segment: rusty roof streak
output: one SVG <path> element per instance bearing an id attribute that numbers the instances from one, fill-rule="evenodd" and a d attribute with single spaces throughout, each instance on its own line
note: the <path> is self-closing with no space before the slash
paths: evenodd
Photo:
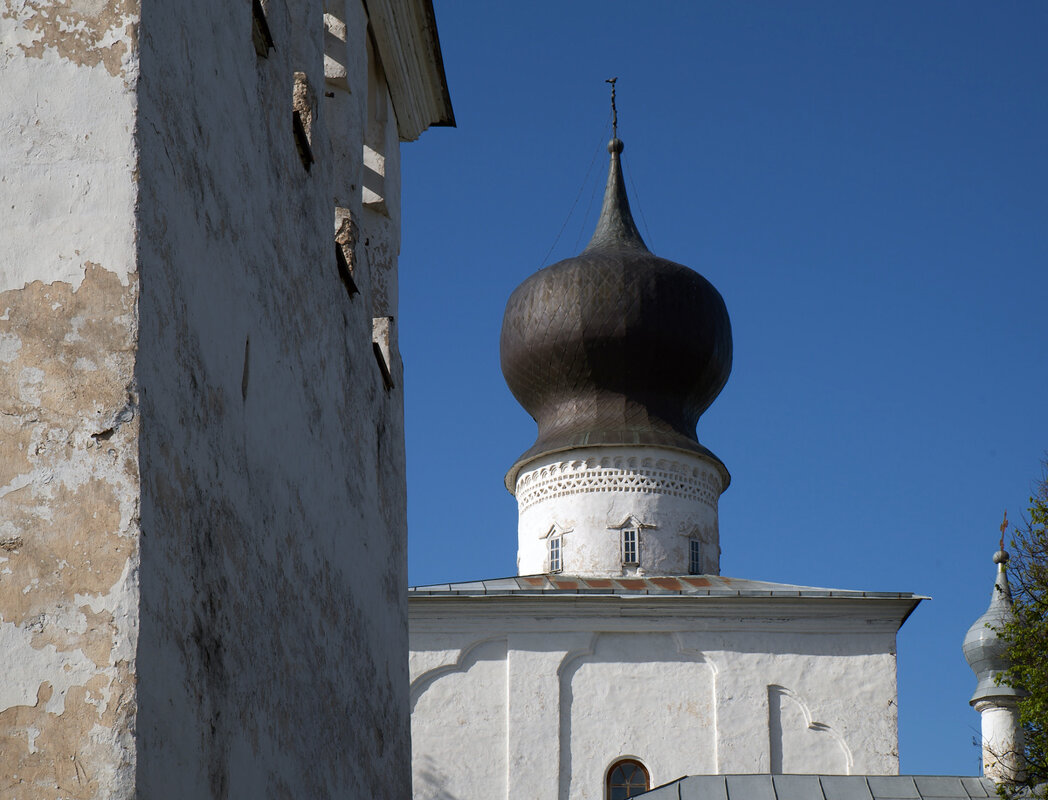
<path id="1" fill-rule="evenodd" d="M 924 596 L 903 592 L 874 592 L 802 586 L 744 579 L 723 578 L 711 575 L 695 576 L 624 576 L 617 578 L 588 578 L 576 576 L 529 575 L 487 580 L 411 587 L 408 592 L 412 596 L 522 596 L 538 594 L 545 595 L 650 596 L 737 597 L 773 597 L 853 599 L 899 599 L 922 600 Z"/>

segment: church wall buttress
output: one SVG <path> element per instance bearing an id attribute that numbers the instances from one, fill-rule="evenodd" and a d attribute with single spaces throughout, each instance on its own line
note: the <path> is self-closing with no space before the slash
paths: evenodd
<path id="1" fill-rule="evenodd" d="M 563 696 L 560 672 L 577 647 L 588 647 L 590 636 L 577 634 L 518 633 L 510 637 L 508 699 L 509 723 L 508 730 L 508 797 L 556 797 L 564 766 L 562 762 L 565 730 L 562 722 L 565 703 L 570 702 Z"/>

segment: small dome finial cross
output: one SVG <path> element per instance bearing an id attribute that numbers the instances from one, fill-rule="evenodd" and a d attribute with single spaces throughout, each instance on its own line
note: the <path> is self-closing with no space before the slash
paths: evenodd
<path id="1" fill-rule="evenodd" d="M 1004 550 L 1004 543 L 1005 533 L 1008 526 L 1007 512 L 1005 511 L 1003 520 L 1000 529 L 1001 533 L 999 549 L 993 556 L 993 562 L 998 565 L 1000 571 L 1005 571 L 1007 562 L 1010 560 L 1009 554 Z"/>
<path id="2" fill-rule="evenodd" d="M 616 87 L 617 77 L 614 77 L 605 81 L 611 85 L 611 103 L 612 113 L 613 135 L 613 139 L 617 139 L 617 118 L 616 95 Z"/>

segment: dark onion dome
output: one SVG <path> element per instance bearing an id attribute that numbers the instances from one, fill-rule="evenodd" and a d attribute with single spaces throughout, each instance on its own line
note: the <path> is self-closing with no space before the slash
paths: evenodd
<path id="1" fill-rule="evenodd" d="M 700 454 L 713 460 L 727 485 L 729 475 L 721 462 L 696 440 L 696 422 L 725 386 L 733 362 L 730 320 L 722 297 L 708 281 L 692 269 L 649 253 L 637 229 L 629 208 L 620 165 L 621 141 L 615 137 L 609 144 L 610 169 L 600 217 L 592 240 L 580 255 L 560 261 L 533 274 L 510 295 L 503 321 L 500 348 L 503 375 L 513 395 L 538 423 L 538 441 L 516 461 L 505 478 L 511 492 L 521 467 L 538 457 L 580 446 L 653 445 Z"/>
<path id="2" fill-rule="evenodd" d="M 970 626 L 963 643 L 963 650 L 966 660 L 978 679 L 978 684 L 971 700 L 972 704 L 989 697 L 1010 697 L 1023 696 L 1025 692 L 1005 684 L 997 685 L 995 679 L 998 674 L 1008 668 L 1007 644 L 998 633 L 1004 625 L 1016 619 L 1006 571 L 1006 565 L 1010 555 L 1002 550 L 995 553 L 993 559 L 998 568 L 995 582 L 988 609 Z"/>

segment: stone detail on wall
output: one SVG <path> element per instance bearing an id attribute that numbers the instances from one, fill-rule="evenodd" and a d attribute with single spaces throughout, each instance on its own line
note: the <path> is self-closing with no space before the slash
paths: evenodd
<path id="1" fill-rule="evenodd" d="M 315 160 L 313 152 L 313 128 L 316 117 L 317 108 L 316 95 L 309 83 L 306 73 L 301 71 L 296 71 L 293 75 L 293 131 L 299 156 L 306 170 L 310 170 Z"/>
<path id="2" fill-rule="evenodd" d="M 496 651 L 501 645 L 502 659 L 506 654 L 506 636 L 496 636 L 480 639 L 470 644 L 466 647 L 446 654 L 449 658 L 445 663 L 426 669 L 411 680 L 410 687 L 410 705 L 413 712 L 419 699 L 435 681 L 445 675 L 455 673 L 466 672 L 483 654 L 482 648 L 492 644 Z"/>
<path id="3" fill-rule="evenodd" d="M 340 278 L 350 298 L 359 293 L 356 274 L 357 264 L 356 249 L 359 237 L 359 230 L 349 209 L 335 207 L 335 242 L 336 262 Z"/>
<path id="4" fill-rule="evenodd" d="M 605 492 L 658 494 L 673 496 L 698 501 L 716 511 L 720 490 L 719 483 L 712 473 L 695 466 L 667 459 L 616 457 L 609 456 L 558 462 L 522 474 L 516 485 L 516 494 L 520 513 L 543 500 L 584 493 Z"/>
<path id="5" fill-rule="evenodd" d="M 507 797 L 508 765 L 507 740 L 510 722 L 507 694 L 509 664 L 506 638 L 483 640 L 465 649 L 454 666 L 433 671 L 419 678 L 413 690 L 412 740 L 422 755 L 414 761 L 412 796 L 417 800 L 441 800 L 460 796 L 461 787 L 480 787 L 483 797 Z M 450 707 L 447 703 L 448 697 L 456 699 Z M 466 703 L 458 702 L 459 698 L 470 698 Z"/>
<path id="6" fill-rule="evenodd" d="M 266 16 L 266 12 L 260 0 L 252 0 L 252 15 L 253 19 L 252 38 L 257 55 L 262 58 L 268 58 L 269 51 L 275 47 Z"/>
<path id="7" fill-rule="evenodd" d="M 394 366 L 393 349 L 393 332 L 394 318 L 390 316 L 374 318 L 372 332 L 373 351 L 380 370 L 384 387 L 388 391 L 395 386 L 393 375 Z"/>
<path id="8" fill-rule="evenodd" d="M 800 773 L 851 774 L 853 759 L 851 752 L 841 735 L 829 725 L 814 720 L 809 707 L 791 689 L 772 683 L 768 688 L 770 772 L 774 774 Z"/>
<path id="9" fill-rule="evenodd" d="M 328 85 L 350 92 L 347 44 L 350 40 L 348 34 L 346 21 L 336 13 L 332 13 L 326 10 L 324 14 L 325 40 L 324 62 L 325 80 Z"/>

